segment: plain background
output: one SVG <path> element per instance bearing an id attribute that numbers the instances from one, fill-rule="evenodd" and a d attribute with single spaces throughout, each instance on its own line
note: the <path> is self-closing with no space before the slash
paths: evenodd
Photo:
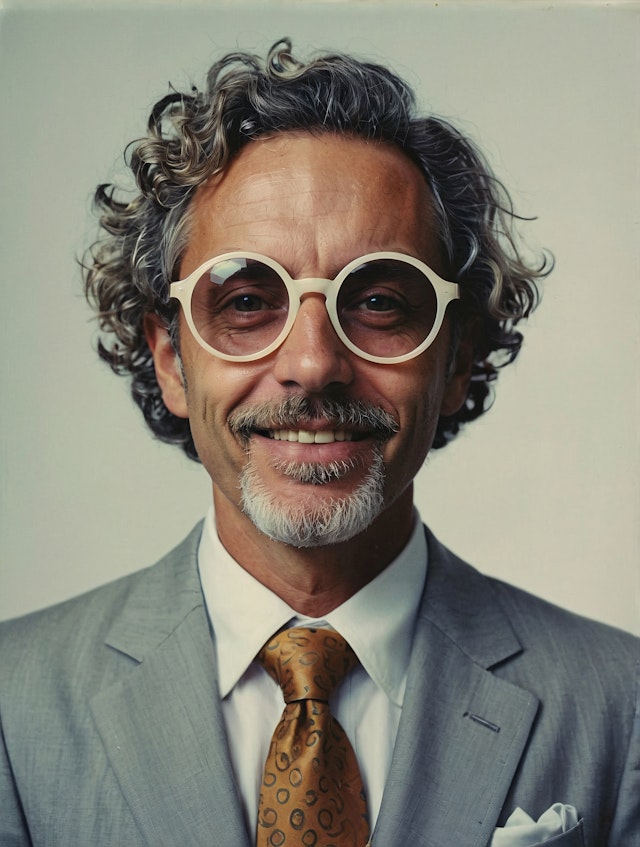
<path id="1" fill-rule="evenodd" d="M 169 87 L 201 83 L 210 61 L 236 46 L 264 53 L 273 40 L 288 33 L 302 55 L 316 49 L 341 49 L 390 64 L 416 88 L 422 106 L 450 118 L 480 142 L 524 215 L 539 218 L 523 229 L 530 245 L 550 247 L 558 262 L 517 364 L 501 374 L 494 408 L 448 448 L 431 456 L 417 481 L 417 500 L 424 518 L 444 542 L 481 569 L 581 613 L 640 633 L 638 389 L 639 379 L 638 200 L 638 4 L 519 2 L 471 3 L 168 3 L 148 7 L 144 2 L 5 8 L 0 18 L 0 202 L 2 417 L 0 618 L 48 605 L 150 563 L 177 542 L 206 510 L 210 497 L 207 475 L 175 449 L 150 439 L 123 379 L 115 377 L 93 352 L 96 330 L 83 299 L 77 258 L 97 232 L 88 210 L 94 185 L 119 176 L 125 144 L 143 133 L 148 109 Z"/>

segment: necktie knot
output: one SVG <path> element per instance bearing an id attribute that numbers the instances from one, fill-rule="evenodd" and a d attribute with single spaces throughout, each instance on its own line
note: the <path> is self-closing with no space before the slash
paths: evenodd
<path id="1" fill-rule="evenodd" d="M 332 693 L 346 675 L 358 663 L 355 654 L 347 642 L 334 630 L 299 627 L 281 631 L 265 644 L 257 658 L 282 689 L 285 703 L 301 700 L 310 699 L 328 702 Z"/>

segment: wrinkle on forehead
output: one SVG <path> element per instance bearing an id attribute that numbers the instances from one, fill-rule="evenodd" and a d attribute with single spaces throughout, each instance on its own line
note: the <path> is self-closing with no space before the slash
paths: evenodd
<path id="1" fill-rule="evenodd" d="M 192 207 L 191 246 L 214 244 L 218 253 L 228 250 L 244 249 L 270 254 L 268 246 L 290 245 L 292 237 L 296 240 L 301 262 L 309 264 L 322 260 L 323 253 L 335 253 L 336 271 L 354 257 L 381 249 L 421 254 L 422 259 L 435 261 L 438 256 L 436 224 L 428 185 L 418 166 L 397 147 L 383 142 L 369 142 L 358 137 L 305 133 L 284 133 L 278 136 L 249 142 L 223 172 L 211 178 L 197 190 Z M 395 243 L 396 220 L 403 220 L 406 243 Z M 215 253 L 198 257 L 202 262 Z"/>
<path id="2" fill-rule="evenodd" d="M 367 184 L 341 159 L 335 156 L 335 144 L 353 146 L 353 158 L 368 148 L 383 152 L 388 151 L 395 157 L 398 148 L 379 142 L 369 142 L 348 136 L 319 136 L 297 133 L 288 133 L 272 138 L 250 142 L 223 172 L 208 180 L 196 193 L 196 204 L 200 199 L 204 201 L 217 193 L 220 198 L 226 195 L 225 187 L 231 177 L 235 177 L 240 170 L 244 172 L 243 184 L 234 190 L 234 204 L 225 210 L 231 215 L 234 210 L 241 215 L 247 205 L 253 206 L 263 198 L 268 202 L 275 188 L 293 201 L 299 200 L 300 207 L 312 207 L 321 205 L 323 193 L 332 194 L 333 189 L 324 189 L 319 177 L 332 173 L 343 182 L 344 189 L 339 207 L 347 210 L 352 203 L 353 193 L 367 188 Z M 290 154 L 292 150 L 300 167 L 294 175 L 291 171 Z M 423 178 L 420 172 L 411 160 L 400 153 L 402 157 Z"/>

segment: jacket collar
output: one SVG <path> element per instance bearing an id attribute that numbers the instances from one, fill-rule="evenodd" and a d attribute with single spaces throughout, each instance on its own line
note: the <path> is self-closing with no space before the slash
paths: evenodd
<path id="1" fill-rule="evenodd" d="M 520 653 L 523 648 L 508 618 L 500 605 L 491 581 L 448 550 L 425 528 L 430 561 L 427 584 L 420 612 L 422 620 L 441 631 L 471 661 L 486 669 L 490 669 L 501 662 Z"/>

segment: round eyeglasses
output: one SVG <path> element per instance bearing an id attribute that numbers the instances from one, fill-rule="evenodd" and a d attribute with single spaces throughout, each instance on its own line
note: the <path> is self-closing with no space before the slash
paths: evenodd
<path id="1" fill-rule="evenodd" d="M 314 278 L 293 279 L 279 263 L 265 256 L 249 252 L 230 252 L 208 260 L 187 277 L 170 285 L 170 297 L 180 301 L 189 328 L 201 346 L 215 356 L 229 361 L 246 362 L 267 356 L 282 344 L 292 327 L 304 296 L 308 294 L 324 295 L 327 312 L 335 332 L 349 350 L 368 361 L 385 364 L 404 362 L 422 353 L 434 340 L 442 324 L 447 305 L 460 296 L 458 284 L 444 280 L 419 259 L 397 252 L 376 252 L 357 258 L 345 266 L 334 279 Z"/>

